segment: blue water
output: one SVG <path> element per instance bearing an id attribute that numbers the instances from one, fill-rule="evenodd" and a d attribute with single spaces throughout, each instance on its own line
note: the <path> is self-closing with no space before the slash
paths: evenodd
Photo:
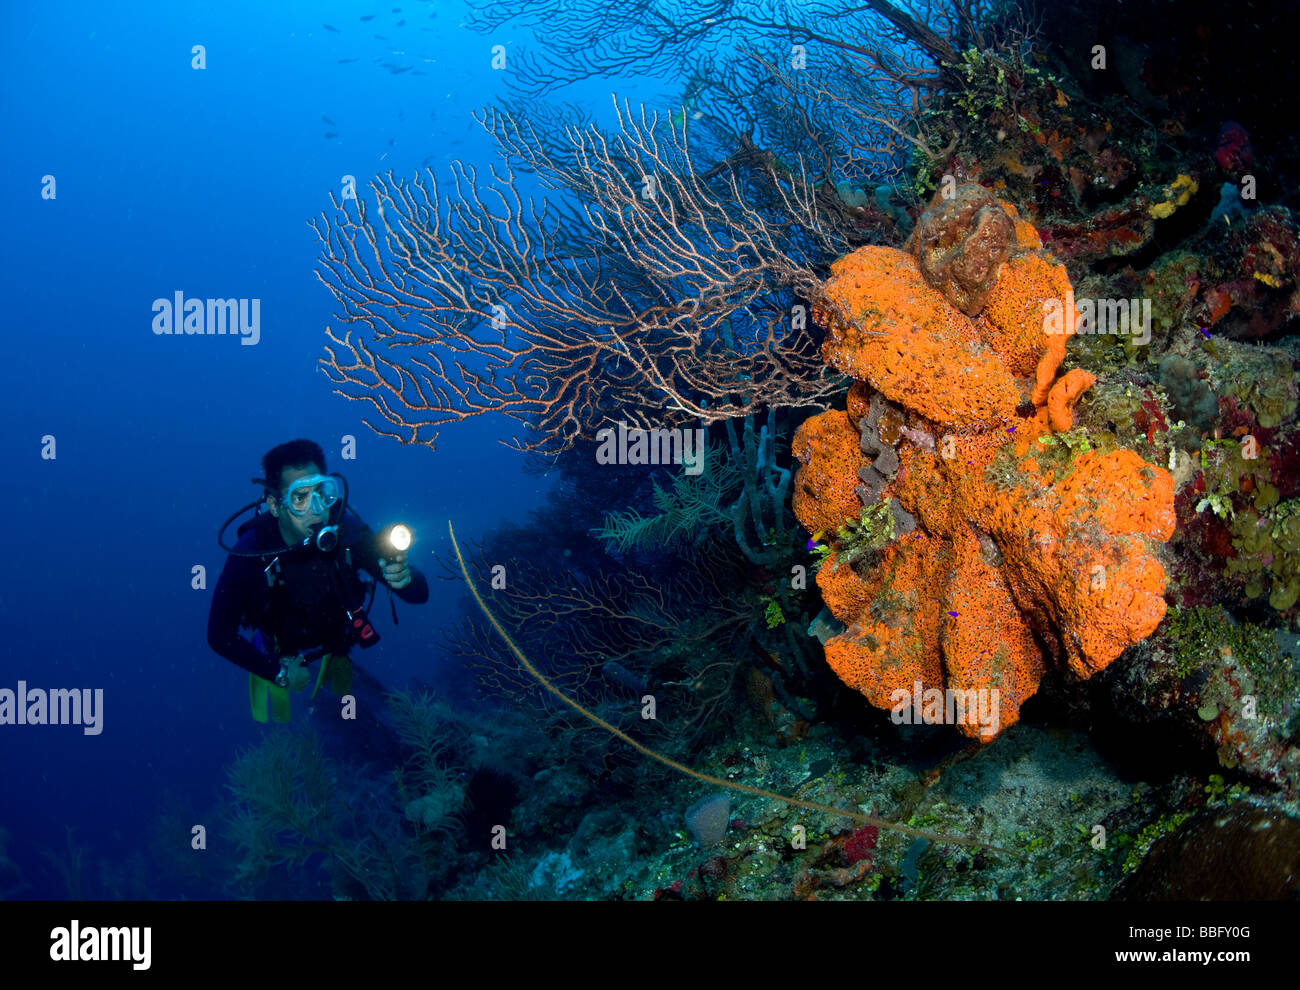
<path id="1" fill-rule="evenodd" d="M 490 66 L 490 42 L 460 26 L 456 4 L 359 4 L 223 0 L 219 3 L 7 3 L 0 12 L 0 176 L 9 235 L 0 244 L 4 341 L 0 507 L 8 524 L 0 596 L 5 632 L 0 650 L 0 686 L 103 688 L 103 732 L 89 737 L 75 725 L 0 729 L 0 824 L 27 886 L 16 897 L 61 897 L 67 893 L 44 853 L 64 855 L 67 827 L 93 861 L 115 861 L 138 848 L 166 800 L 208 807 L 224 787 L 224 765 L 263 730 L 248 718 L 246 675 L 206 647 L 209 596 L 225 557 L 214 539 L 221 519 L 257 494 L 250 483 L 267 448 L 300 436 L 316 439 L 351 482 L 353 501 L 373 526 L 405 520 L 417 533 L 411 561 L 429 571 L 435 549 L 445 552 L 447 519 L 467 538 L 525 514 L 543 499 L 547 482 L 501 443 L 514 424 L 492 416 L 443 430 L 436 452 L 378 437 L 361 423 L 362 406 L 335 395 L 317 365 L 335 301 L 312 274 L 319 245 L 308 221 L 327 209 L 343 175 L 410 174 L 425 163 L 444 178 L 453 160 L 486 160 L 491 143 L 469 114 L 494 100 L 503 82 Z M 371 670 L 396 687 L 415 677 L 452 690 L 464 676 L 436 646 L 436 633 L 458 615 L 461 589 L 431 574 L 431 603 L 402 609 L 400 629 L 392 628 L 385 600 L 374 610 L 385 642 L 365 658 Z M 151 330 L 152 302 L 175 294 L 261 299 L 261 341 L 242 347 L 238 337 L 157 336 Z M 356 460 L 339 459 L 344 437 L 356 437 Z M 191 68 L 193 45 L 206 46 L 206 69 Z M 195 567 L 206 568 L 206 590 L 191 587 Z M 56 199 L 41 198 L 46 175 L 55 177 Z M 428 72 L 392 74 L 384 60 Z M 46 436 L 55 438 L 54 459 L 41 457 Z M 175 894 L 159 878 L 156 896 Z"/>

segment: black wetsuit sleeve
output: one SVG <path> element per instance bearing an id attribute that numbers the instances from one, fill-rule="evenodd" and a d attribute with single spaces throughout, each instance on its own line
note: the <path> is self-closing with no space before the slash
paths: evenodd
<path id="1" fill-rule="evenodd" d="M 279 659 L 263 653 L 252 643 L 239 635 L 239 627 L 254 605 L 252 594 L 265 579 L 259 559 L 230 556 L 227 560 L 214 591 L 209 617 L 207 637 L 210 648 L 229 661 L 268 680 L 272 680 L 279 672 Z"/>
<path id="2" fill-rule="evenodd" d="M 351 517 L 352 524 L 356 527 L 355 534 L 349 543 L 354 549 L 354 564 L 364 570 L 374 578 L 378 588 L 387 588 L 378 561 L 384 554 L 384 549 L 379 546 L 379 537 L 357 517 Z M 411 566 L 411 583 L 399 590 L 394 589 L 393 593 L 402 600 L 410 604 L 421 604 L 427 602 L 429 595 L 427 579 L 417 568 Z"/>

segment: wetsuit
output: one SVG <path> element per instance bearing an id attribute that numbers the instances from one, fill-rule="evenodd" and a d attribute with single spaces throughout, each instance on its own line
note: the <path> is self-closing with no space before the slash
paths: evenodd
<path id="1" fill-rule="evenodd" d="M 309 652 L 345 653 L 355 640 L 346 613 L 364 603 L 364 587 L 356 571 L 365 570 L 380 586 L 384 585 L 378 561 L 384 554 L 375 535 L 355 513 L 347 512 L 340 523 L 338 548 L 328 555 L 313 548 L 287 549 L 280 553 L 275 586 L 268 583 L 266 569 L 284 544 L 276 519 L 266 512 L 240 528 L 235 550 L 244 553 L 270 552 L 265 558 L 229 556 L 214 590 L 207 633 L 209 646 L 221 656 L 264 679 L 273 680 L 280 670 L 280 657 Z M 415 605 L 428 601 L 427 579 L 412 566 L 410 584 L 394 593 L 404 601 Z M 241 626 L 261 633 L 260 644 L 240 634 Z"/>

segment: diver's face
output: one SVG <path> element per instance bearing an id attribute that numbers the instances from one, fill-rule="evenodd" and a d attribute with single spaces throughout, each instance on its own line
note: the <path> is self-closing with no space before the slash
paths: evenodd
<path id="1" fill-rule="evenodd" d="M 294 545 L 314 536 L 313 527 L 327 522 L 328 509 L 316 513 L 317 500 L 312 499 L 308 509 L 303 515 L 299 516 L 290 511 L 277 499 L 267 501 L 269 510 L 278 520 L 281 534 L 287 544 Z M 283 469 L 281 473 L 280 498 L 282 498 L 290 485 L 298 479 L 323 473 L 322 469 L 314 464 L 306 464 L 301 466 Z"/>

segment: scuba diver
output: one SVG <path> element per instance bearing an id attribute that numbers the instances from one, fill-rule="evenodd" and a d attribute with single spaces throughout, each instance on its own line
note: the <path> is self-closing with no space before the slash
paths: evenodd
<path id="1" fill-rule="evenodd" d="M 262 458 L 263 478 L 252 481 L 264 488 L 265 498 L 238 509 L 222 527 L 217 540 L 229 556 L 214 590 L 207 632 L 208 644 L 218 654 L 249 672 L 252 717 L 265 723 L 268 699 L 275 722 L 290 720 L 289 692 L 305 690 L 312 680 L 311 664 L 319 662 L 312 699 L 326 680 L 340 696 L 351 692 L 355 672 L 347 653 L 353 646 L 370 647 L 380 639 L 366 615 L 379 582 L 388 586 L 394 623 L 398 620 L 392 594 L 413 605 L 429 600 L 426 577 L 407 563 L 404 551 L 411 536 L 404 526 L 393 526 L 376 535 L 348 505 L 347 481 L 339 474 L 327 474 L 324 453 L 317 443 L 299 439 L 273 448 Z M 251 508 L 258 511 L 238 528 L 235 547 L 225 546 L 224 533 L 233 521 Z M 241 634 L 241 627 L 252 631 L 248 638 Z"/>

